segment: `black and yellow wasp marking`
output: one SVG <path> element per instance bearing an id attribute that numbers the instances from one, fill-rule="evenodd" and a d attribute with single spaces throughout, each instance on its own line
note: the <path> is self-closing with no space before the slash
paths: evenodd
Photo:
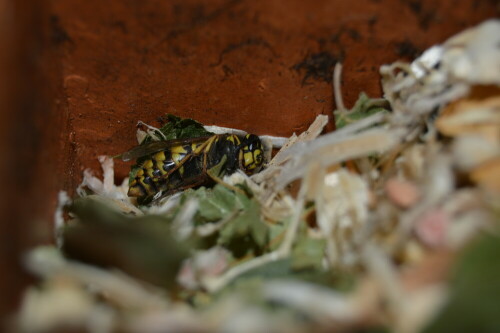
<path id="1" fill-rule="evenodd" d="M 125 161 L 151 155 L 151 157 L 144 161 L 131 181 L 129 187 L 128 195 L 132 197 L 150 197 L 161 191 L 165 194 L 173 193 L 185 189 L 197 186 L 211 184 L 213 180 L 208 171 L 222 162 L 225 156 L 225 162 L 222 169 L 227 175 L 241 168 L 248 175 L 258 172 L 262 168 L 264 152 L 262 144 L 258 136 L 251 134 L 241 136 L 226 134 L 188 139 L 179 139 L 164 141 L 159 141 L 136 147 L 121 156 Z"/>

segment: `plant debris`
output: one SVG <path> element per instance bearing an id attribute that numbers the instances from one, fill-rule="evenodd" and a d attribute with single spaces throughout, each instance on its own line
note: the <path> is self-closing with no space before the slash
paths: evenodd
<path id="1" fill-rule="evenodd" d="M 363 93 L 350 111 L 343 106 L 340 89 L 340 66 L 336 66 L 334 93 L 339 108 L 335 113 L 338 131 L 320 136 L 328 117 L 320 115 L 306 132 L 286 140 L 270 137 L 269 146 L 282 146 L 262 172 L 249 176 L 239 171 L 225 177 L 212 188 L 200 187 L 141 204 L 126 195 L 128 179 L 115 186 L 112 158 L 102 156 L 103 180 L 86 170 L 76 199 L 61 193 L 55 220 L 56 245 L 36 248 L 26 256 L 25 266 L 40 278 L 40 283 L 26 291 L 18 317 L 21 331 L 36 332 L 65 328 L 82 329 L 91 332 L 289 332 L 329 331 L 333 332 L 386 331 L 407 333 L 455 331 L 459 329 L 499 331 L 500 285 L 499 279 L 500 155 L 500 20 L 489 20 L 427 50 L 411 63 L 398 62 L 380 67 L 384 98 L 371 99 Z M 137 136 L 139 143 L 201 136 L 229 129 L 202 126 L 195 121 L 171 116 L 161 129 L 140 122 Z M 309 71 L 308 67 L 334 68 L 332 64 L 312 58 L 296 68 L 307 70 L 306 76 L 323 76 Z"/>

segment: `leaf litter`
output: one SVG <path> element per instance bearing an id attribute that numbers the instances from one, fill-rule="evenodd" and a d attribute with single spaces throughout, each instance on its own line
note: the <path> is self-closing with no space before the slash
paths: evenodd
<path id="1" fill-rule="evenodd" d="M 362 93 L 351 111 L 343 106 L 340 87 L 341 65 L 335 65 L 334 81 L 336 132 L 320 135 L 328 119 L 320 115 L 306 132 L 286 139 L 267 136 L 267 168 L 252 177 L 240 172 L 224 176 L 223 182 L 211 188 L 190 189 L 146 204 L 126 196 L 128 180 L 119 185 L 114 184 L 113 158 L 101 157 L 103 180 L 87 170 L 74 200 L 62 192 L 55 216 L 56 246 L 42 246 L 31 251 L 24 260 L 28 270 L 40 277 L 40 283 L 26 291 L 18 317 L 19 328 L 29 333 L 65 328 L 78 328 L 93 332 L 296 332 L 318 331 L 353 332 L 385 331 L 409 333 L 485 329 L 499 329 L 498 259 L 500 202 L 500 20 L 489 20 L 429 49 L 411 63 L 398 62 L 380 67 L 384 97 L 372 99 Z M 239 134 L 243 131 L 202 125 L 193 120 L 171 116 L 161 129 L 139 122 L 137 136 L 139 143 L 228 132 Z M 271 148 L 282 147 L 271 160 Z"/>

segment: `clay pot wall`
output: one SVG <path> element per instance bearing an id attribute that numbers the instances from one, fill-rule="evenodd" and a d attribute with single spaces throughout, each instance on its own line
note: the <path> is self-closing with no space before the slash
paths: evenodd
<path id="1" fill-rule="evenodd" d="M 135 125 L 139 119 L 154 124 L 157 118 L 166 113 L 193 118 L 204 123 L 239 128 L 253 133 L 286 136 L 303 131 L 318 114 L 330 114 L 333 107 L 331 76 L 334 63 L 341 60 L 344 65 L 343 94 L 347 106 L 352 105 L 360 92 L 365 91 L 371 96 L 380 96 L 378 69 L 381 64 L 401 59 L 409 60 L 430 46 L 469 26 L 500 13 L 497 1 L 440 1 L 386 0 L 330 1 L 276 0 L 247 1 L 239 0 L 108 1 L 94 0 L 47 0 L 25 3 L 18 1 L 0 0 L 0 147 L 2 183 L 1 202 L 1 255 L 2 312 L 13 309 L 18 301 L 21 288 L 30 280 L 20 265 L 20 254 L 34 244 L 52 241 L 51 222 L 58 191 L 62 189 L 72 192 L 81 180 L 82 171 L 86 168 L 98 170 L 97 155 L 118 154 L 135 144 Z M 128 164 L 117 163 L 117 178 L 123 178 L 127 172 Z"/>

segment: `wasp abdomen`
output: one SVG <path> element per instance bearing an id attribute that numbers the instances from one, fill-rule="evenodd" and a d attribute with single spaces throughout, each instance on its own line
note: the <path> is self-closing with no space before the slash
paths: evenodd
<path id="1" fill-rule="evenodd" d="M 192 174 L 200 174 L 196 163 L 187 163 L 186 158 L 193 159 L 192 152 L 198 145 L 194 144 L 180 145 L 167 150 L 158 152 L 153 155 L 151 159 L 144 161 L 129 187 L 128 195 L 135 197 L 151 196 L 158 192 L 173 189 L 181 184 L 186 176 L 192 176 Z"/>

